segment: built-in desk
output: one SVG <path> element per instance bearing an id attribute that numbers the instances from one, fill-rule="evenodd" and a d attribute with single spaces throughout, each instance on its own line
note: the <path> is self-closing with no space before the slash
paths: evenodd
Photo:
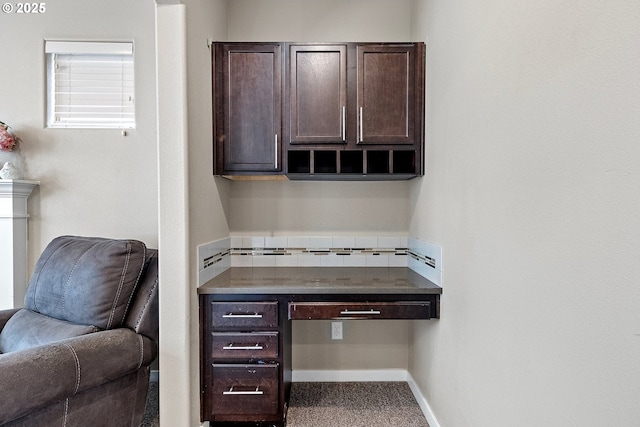
<path id="1" fill-rule="evenodd" d="M 284 426 L 291 385 L 291 319 L 428 319 L 439 318 L 441 288 L 407 268 L 296 267 L 290 268 L 231 268 L 198 288 L 200 312 L 201 420 L 219 426 L 231 423 L 245 423 Z"/>

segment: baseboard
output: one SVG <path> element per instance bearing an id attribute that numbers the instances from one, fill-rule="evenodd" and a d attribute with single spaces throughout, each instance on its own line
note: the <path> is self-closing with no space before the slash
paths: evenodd
<path id="1" fill-rule="evenodd" d="M 407 370 L 401 369 L 387 369 L 383 370 L 292 370 L 292 382 L 353 382 L 394 381 L 400 381 L 407 382 L 430 427 L 440 427 L 440 426 L 430 406 L 411 375 Z"/>
<path id="2" fill-rule="evenodd" d="M 407 372 L 407 378 L 406 380 L 409 386 L 412 391 L 417 402 L 426 418 L 428 423 L 430 427 L 441 427 L 437 420 L 428 402 L 422 393 L 414 379 L 411 374 Z"/>
<path id="3" fill-rule="evenodd" d="M 292 370 L 292 382 L 362 382 L 385 381 L 407 381 L 407 371 L 403 369 L 386 369 L 382 370 Z"/>

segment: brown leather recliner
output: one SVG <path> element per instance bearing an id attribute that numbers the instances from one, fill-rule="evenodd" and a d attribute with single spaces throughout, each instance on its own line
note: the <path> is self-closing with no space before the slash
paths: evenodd
<path id="1" fill-rule="evenodd" d="M 25 308 L 0 311 L 0 425 L 5 426 L 140 426 L 143 421 L 151 364 L 158 354 L 158 254 L 139 241 L 69 236 L 63 236 L 53 240 L 45 249 L 37 263 L 26 292 Z"/>

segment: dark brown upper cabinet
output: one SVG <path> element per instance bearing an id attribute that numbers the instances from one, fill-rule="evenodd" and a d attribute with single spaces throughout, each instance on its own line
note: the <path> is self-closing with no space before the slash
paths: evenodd
<path id="1" fill-rule="evenodd" d="M 286 124 L 285 131 L 286 141 L 292 144 L 342 144 L 346 143 L 347 85 L 347 44 L 310 45 L 304 44 L 288 44 L 288 70 L 286 86 L 287 100 L 285 107 Z"/>
<path id="2" fill-rule="evenodd" d="M 375 180 L 408 179 L 423 174 L 425 75 L 424 43 L 216 43 L 214 59 L 214 86 L 216 154 L 214 173 L 220 175 L 285 175 L 290 179 Z"/>
<path id="3" fill-rule="evenodd" d="M 252 174 L 275 174 L 282 173 L 281 151 L 282 105 L 282 43 L 215 43 L 214 47 L 213 60 L 214 137 L 216 141 L 215 146 L 214 175 Z"/>
<path id="4" fill-rule="evenodd" d="M 365 44 L 357 46 L 357 90 L 358 144 L 411 145 L 416 142 L 416 115 L 416 62 L 417 48 L 416 44 L 404 45 L 370 45 Z"/>

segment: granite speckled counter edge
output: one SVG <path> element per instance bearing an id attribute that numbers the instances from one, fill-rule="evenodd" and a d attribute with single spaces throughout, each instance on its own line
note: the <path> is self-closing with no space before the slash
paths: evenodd
<path id="1" fill-rule="evenodd" d="M 367 294 L 371 293 L 380 294 L 441 294 L 443 289 L 407 267 L 244 267 L 231 267 L 198 288 L 198 294 L 337 294 L 341 293 L 350 294 Z"/>

